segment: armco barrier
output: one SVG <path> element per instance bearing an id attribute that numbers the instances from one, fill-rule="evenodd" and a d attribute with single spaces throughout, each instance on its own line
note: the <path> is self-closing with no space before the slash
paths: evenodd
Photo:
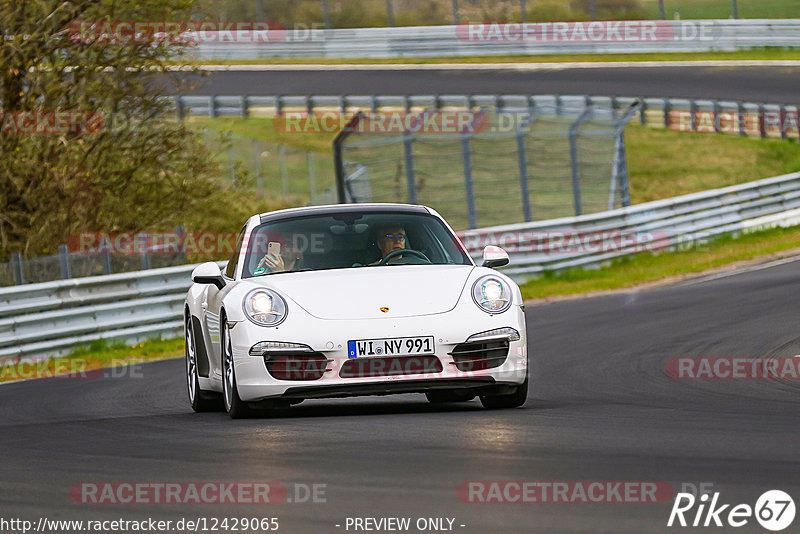
<path id="1" fill-rule="evenodd" d="M 486 244 L 500 245 L 508 250 L 512 263 L 502 270 L 520 282 L 544 272 L 601 265 L 613 259 L 643 251 L 685 246 L 726 233 L 751 231 L 755 229 L 800 223 L 800 172 L 739 185 L 641 204 L 602 213 L 546 221 L 500 226 L 467 231 L 460 234 L 471 255 L 478 260 Z M 38 357 L 63 353 L 76 344 L 99 339 L 135 340 L 160 335 L 167 337 L 181 336 L 182 326 L 182 305 L 193 265 L 11 287 L 0 289 L 0 359 L 27 356 Z"/>
<path id="2" fill-rule="evenodd" d="M 356 110 L 379 112 L 404 110 L 409 111 L 451 109 L 485 109 L 518 113 L 523 110 L 547 116 L 576 115 L 589 106 L 611 110 L 613 118 L 619 118 L 635 101 L 640 103 L 635 117 L 640 123 L 682 131 L 721 133 L 744 136 L 795 138 L 800 137 L 798 105 L 757 103 L 702 99 L 583 95 L 433 94 L 429 95 L 239 95 L 232 96 L 216 95 L 205 96 L 183 95 L 174 97 L 179 119 L 191 114 L 202 116 L 263 116 L 272 117 L 287 112 L 354 114 Z"/>
<path id="3" fill-rule="evenodd" d="M 263 39 L 255 32 L 238 35 L 225 32 L 208 32 L 200 37 L 200 43 L 191 55 L 204 60 L 242 60 L 274 57 L 293 58 L 372 58 L 549 54 L 684 52 L 707 51 L 729 51 L 760 47 L 800 47 L 800 19 L 718 19 L 714 20 L 674 20 L 567 22 L 528 23 L 524 26 L 515 23 L 503 24 L 488 22 L 466 23 L 458 25 L 381 28 L 291 30 L 272 35 L 272 39 Z"/>
<path id="4" fill-rule="evenodd" d="M 190 274 L 195 265 L 183 266 L 10 287 L 0 289 L 0 358 L 28 356 L 56 355 L 67 351 L 76 344 L 89 342 L 96 339 L 111 339 L 129 342 L 155 336 L 174 337 L 182 334 L 182 304 L 190 284 Z"/>

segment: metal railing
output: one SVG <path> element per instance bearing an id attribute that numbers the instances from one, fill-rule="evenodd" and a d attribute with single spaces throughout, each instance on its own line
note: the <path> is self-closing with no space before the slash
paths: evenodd
<path id="1" fill-rule="evenodd" d="M 134 341 L 157 336 L 174 337 L 182 335 L 182 305 L 191 282 L 189 277 L 194 265 L 179 266 L 135 272 L 10 287 L 0 289 L 0 359 L 11 357 L 57 355 L 67 351 L 76 345 L 99 339 Z"/>
<path id="2" fill-rule="evenodd" d="M 714 132 L 745 136 L 776 137 L 800 136 L 798 128 L 798 106 L 787 103 L 759 103 L 706 99 L 585 95 L 433 94 L 429 95 L 304 95 L 245 95 L 231 96 L 215 95 L 207 96 L 185 95 L 174 97 L 179 119 L 189 114 L 203 116 L 275 117 L 286 112 L 326 113 L 331 112 L 346 114 L 361 110 L 375 112 L 390 110 L 415 111 L 451 109 L 485 109 L 499 111 L 527 108 L 534 112 L 540 109 L 551 111 L 557 116 L 585 107 L 609 108 L 613 110 L 613 118 L 619 118 L 636 100 L 641 103 L 634 119 L 644 124 L 682 131 Z"/>
<path id="3" fill-rule="evenodd" d="M 469 23 L 454 25 L 381 28 L 333 29 L 309 29 L 280 31 L 262 39 L 254 33 L 242 39 L 209 36 L 192 51 L 192 55 L 203 60 L 242 60 L 274 57 L 293 58 L 379 58 L 598 53 L 647 53 L 713 51 L 730 51 L 760 47 L 800 47 L 800 19 L 750 19 L 746 20 L 716 19 L 712 20 L 670 20 L 525 23 L 524 27 L 518 23 Z"/>

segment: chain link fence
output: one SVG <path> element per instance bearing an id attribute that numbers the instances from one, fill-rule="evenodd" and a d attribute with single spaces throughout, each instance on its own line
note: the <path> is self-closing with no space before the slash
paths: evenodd
<path id="1" fill-rule="evenodd" d="M 242 185 L 246 185 L 262 195 L 290 199 L 300 205 L 309 203 L 325 196 L 325 190 L 332 190 L 335 184 L 335 174 L 331 163 L 330 154 L 311 151 L 285 145 L 213 132 L 207 129 L 204 132 L 205 144 L 217 158 L 223 173 L 221 178 Z"/>
<path id="2" fill-rule="evenodd" d="M 480 123 L 479 127 L 460 133 L 419 133 L 381 134 L 355 124 L 339 139 L 345 194 L 350 202 L 405 202 L 429 205 L 438 211 L 455 227 L 461 229 L 548 219 L 599 212 L 630 204 L 623 127 L 635 114 L 636 106 L 619 115 L 612 109 L 577 101 L 572 105 L 568 102 L 541 103 L 534 108 L 483 110 L 474 115 Z"/>

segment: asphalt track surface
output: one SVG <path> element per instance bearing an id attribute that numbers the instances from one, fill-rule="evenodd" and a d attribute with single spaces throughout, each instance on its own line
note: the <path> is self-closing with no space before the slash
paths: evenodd
<path id="1" fill-rule="evenodd" d="M 712 483 L 724 503 L 754 503 L 764 490 L 781 489 L 800 500 L 800 417 L 800 380 L 675 380 L 664 373 L 668 359 L 680 356 L 776 357 L 800 354 L 797 295 L 800 291 L 800 260 L 751 272 L 638 292 L 527 307 L 528 331 L 534 380 L 528 403 L 518 410 L 485 411 L 475 402 L 434 407 L 420 395 L 308 401 L 277 417 L 233 421 L 221 413 L 193 414 L 186 401 L 182 360 L 145 364 L 121 377 L 29 381 L 0 387 L 0 517 L 124 519 L 239 516 L 280 518 L 280 533 L 343 533 L 346 517 L 454 517 L 456 533 L 570 532 L 679 532 L 687 529 L 665 527 L 671 504 L 481 504 L 460 502 L 455 491 L 460 482 L 479 480 L 563 481 L 665 481 L 678 491 L 683 483 Z M 291 489 L 294 483 L 326 484 L 326 503 L 289 503 L 265 505 L 78 505 L 69 500 L 69 487 L 81 481 L 173 482 L 178 481 L 279 481 Z M 737 532 L 766 532 L 753 522 Z M 787 532 L 797 531 L 798 519 Z"/>
<path id="2" fill-rule="evenodd" d="M 800 67 L 701 67 L 635 67 L 571 68 L 535 71 L 505 70 L 388 70 L 328 71 L 324 70 L 292 71 L 224 71 L 209 73 L 192 92 L 202 95 L 252 95 L 427 94 L 579 94 L 723 99 L 782 104 L 800 104 Z"/>

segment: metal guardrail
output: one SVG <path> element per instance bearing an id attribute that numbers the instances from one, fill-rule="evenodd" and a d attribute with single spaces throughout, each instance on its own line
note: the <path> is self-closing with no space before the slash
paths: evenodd
<path id="1" fill-rule="evenodd" d="M 74 345 L 100 339 L 135 341 L 160 335 L 167 337 L 181 336 L 182 327 L 182 304 L 191 282 L 189 277 L 194 265 L 172 267 L 134 272 L 0 288 L 0 359 L 11 357 L 56 355 L 70 350 Z"/>
<path id="2" fill-rule="evenodd" d="M 800 173 L 792 173 L 735 186 L 728 187 L 630 206 L 602 213 L 537 222 L 498 226 L 459 233 L 473 258 L 479 258 L 485 245 L 494 244 L 506 248 L 511 258 L 511 264 L 504 272 L 521 282 L 547 271 L 558 271 L 578 267 L 596 267 L 617 258 L 645 251 L 656 251 L 686 247 L 723 234 L 750 231 L 763 228 L 800 223 Z"/>
<path id="3" fill-rule="evenodd" d="M 471 255 L 479 259 L 483 246 L 495 243 L 507 249 L 513 261 L 503 271 L 521 282 L 545 271 L 557 271 L 570 268 L 599 266 L 617 258 L 641 252 L 677 248 L 720 235 L 782 225 L 800 224 L 800 172 L 740 185 L 646 203 L 597 214 L 471 230 L 460 234 Z M 65 352 L 77 344 L 99 339 L 123 339 L 128 342 L 158 335 L 167 337 L 180 336 L 182 327 L 182 305 L 193 265 L 13 287 L 0 289 L 0 358 L 43 357 Z"/>
<path id="4" fill-rule="evenodd" d="M 714 132 L 745 136 L 800 136 L 798 128 L 800 108 L 791 104 L 741 102 L 709 99 L 665 98 L 596 95 L 433 94 L 429 95 L 269 95 L 207 96 L 183 95 L 174 97 L 179 119 L 189 114 L 214 117 L 223 116 L 259 116 L 274 117 L 288 111 L 294 112 L 319 113 L 334 112 L 344 114 L 360 111 L 380 112 L 401 110 L 407 112 L 414 111 L 450 109 L 485 109 L 499 111 L 517 111 L 524 109 L 549 115 L 577 115 L 588 106 L 612 110 L 610 118 L 617 119 L 637 100 L 641 104 L 634 119 L 641 123 L 685 131 Z"/>
<path id="5" fill-rule="evenodd" d="M 206 60 L 224 59 L 239 60 L 275 57 L 368 58 L 587 53 L 637 53 L 660 52 L 727 51 L 761 47 L 800 47 L 800 19 L 750 19 L 744 20 L 718 19 L 714 20 L 674 20 L 565 22 L 531 23 L 468 23 L 456 25 L 382 28 L 290 30 L 261 35 L 255 32 L 239 37 L 210 32 L 192 52 L 193 56 Z"/>

